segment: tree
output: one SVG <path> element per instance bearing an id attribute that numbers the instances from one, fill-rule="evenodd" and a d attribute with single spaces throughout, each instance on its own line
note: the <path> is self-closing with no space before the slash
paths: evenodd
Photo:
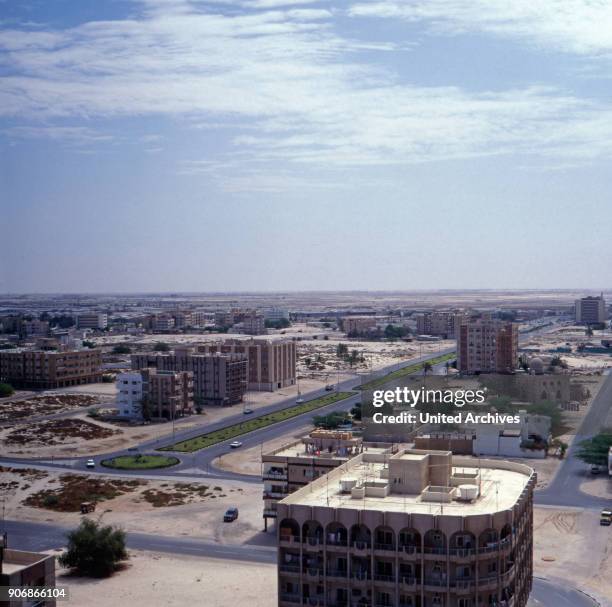
<path id="1" fill-rule="evenodd" d="M 277 320 L 267 319 L 264 324 L 266 328 L 281 329 L 285 329 L 291 326 L 291 322 L 285 318 L 281 318 Z"/>
<path id="2" fill-rule="evenodd" d="M 128 345 L 122 344 L 118 344 L 112 350 L 113 354 L 129 354 L 131 353 L 131 349 Z"/>
<path id="3" fill-rule="evenodd" d="M 153 350 L 157 352 L 167 352 L 171 349 L 170 348 L 168 344 L 164 342 L 158 342 L 154 345 Z"/>
<path id="4" fill-rule="evenodd" d="M 14 389 L 13 388 L 10 384 L 4 383 L 0 383 L 0 397 L 6 397 L 10 396 L 14 393 Z"/>
<path id="5" fill-rule="evenodd" d="M 360 355 L 358 350 L 354 349 L 353 349 L 348 357 L 348 361 L 351 367 L 360 360 Z"/>
<path id="6" fill-rule="evenodd" d="M 575 456 L 588 464 L 602 466 L 606 467 L 609 449 L 612 445 L 612 430 L 607 430 L 592 438 L 584 440 L 579 443 L 579 449 Z"/>
<path id="7" fill-rule="evenodd" d="M 76 570 L 79 574 L 94 577 L 107 577 L 115 571 L 119 563 L 129 558 L 125 545 L 125 531 L 109 526 L 102 526 L 98 523 L 86 518 L 81 523 L 77 529 L 67 533 L 68 541 L 67 550 L 59 557 L 59 561 L 62 566 Z"/>
<path id="8" fill-rule="evenodd" d="M 593 329 L 590 325 L 586 327 L 585 334 L 585 335 L 590 337 L 593 336 Z"/>
<path id="9" fill-rule="evenodd" d="M 362 409 L 361 404 L 359 401 L 350 411 L 351 414 L 354 420 L 360 421 L 362 418 Z"/>
<path id="10" fill-rule="evenodd" d="M 429 361 L 425 361 L 422 366 L 423 374 L 425 376 L 430 372 L 431 372 L 433 368 L 431 363 Z"/>
<path id="11" fill-rule="evenodd" d="M 83 340 L 82 344 L 83 346 L 91 349 L 96 347 L 96 346 L 95 342 L 88 340 Z"/>
<path id="12" fill-rule="evenodd" d="M 337 345 L 336 352 L 336 356 L 339 358 L 346 358 L 348 354 L 348 347 L 346 344 L 340 343 Z"/>

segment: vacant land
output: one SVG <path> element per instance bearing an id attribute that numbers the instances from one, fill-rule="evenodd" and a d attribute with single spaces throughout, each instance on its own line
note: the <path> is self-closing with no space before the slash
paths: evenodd
<path id="1" fill-rule="evenodd" d="M 82 439 L 86 441 L 109 437 L 119 433 L 118 431 L 79 419 L 56 419 L 19 426 L 7 432 L 2 441 L 7 445 L 48 446 L 52 445 L 63 444 L 71 439 Z"/>
<path id="2" fill-rule="evenodd" d="M 57 414 L 75 409 L 94 405 L 100 402 L 98 398 L 88 395 L 64 394 L 44 394 L 46 395 L 33 396 L 26 398 L 20 398 L 4 401 L 0 403 L 0 423 L 19 422 L 29 418 Z"/>
<path id="3" fill-rule="evenodd" d="M 163 451 L 193 452 L 244 434 L 294 417 L 323 407 L 350 397 L 353 392 L 334 392 L 274 413 L 252 419 L 246 422 L 235 424 L 219 430 L 203 434 L 199 436 L 159 449 Z"/>

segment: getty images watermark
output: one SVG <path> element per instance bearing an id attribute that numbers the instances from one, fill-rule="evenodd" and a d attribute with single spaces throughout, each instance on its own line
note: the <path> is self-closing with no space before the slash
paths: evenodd
<path id="1" fill-rule="evenodd" d="M 422 387 L 418 389 L 412 389 L 405 387 L 398 387 L 387 390 L 373 390 L 372 395 L 372 407 L 380 408 L 386 405 L 402 405 L 414 408 L 420 405 L 451 404 L 459 408 L 469 405 L 483 405 L 486 400 L 486 389 L 474 390 L 452 390 L 426 389 Z M 453 423 L 474 424 L 488 423 L 493 424 L 520 424 L 520 416 L 495 413 L 478 414 L 471 412 L 452 414 L 438 412 L 436 413 L 426 411 L 412 412 L 403 410 L 388 414 L 376 410 L 372 417 L 372 422 L 379 424 L 414 424 L 418 422 L 422 424 L 449 424 Z"/>

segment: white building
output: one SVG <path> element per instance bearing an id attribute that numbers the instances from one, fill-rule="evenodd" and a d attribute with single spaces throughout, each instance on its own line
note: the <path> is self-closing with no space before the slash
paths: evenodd
<path id="1" fill-rule="evenodd" d="M 143 382 L 142 375 L 138 372 L 118 373 L 116 380 L 116 386 L 118 391 L 117 404 L 120 416 L 124 417 L 137 418 L 141 418 L 141 408 L 143 393 Z"/>
<path id="2" fill-rule="evenodd" d="M 592 324 L 604 324 L 607 318 L 605 301 L 602 293 L 600 296 L 594 297 L 584 297 L 575 301 L 575 317 L 577 323 Z"/>
<path id="3" fill-rule="evenodd" d="M 76 320 L 77 329 L 106 329 L 108 326 L 108 315 L 105 313 L 83 313 L 77 315 Z"/>
<path id="4" fill-rule="evenodd" d="M 264 316 L 265 320 L 273 321 L 276 322 L 284 319 L 289 320 L 289 310 L 281 308 L 273 307 L 264 310 Z"/>

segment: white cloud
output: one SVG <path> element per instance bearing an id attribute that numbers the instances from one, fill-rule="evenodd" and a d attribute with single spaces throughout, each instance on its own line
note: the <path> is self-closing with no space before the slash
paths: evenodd
<path id="1" fill-rule="evenodd" d="M 4 129 L 2 133 L 12 139 L 46 139 L 81 144 L 89 144 L 114 141 L 115 137 L 113 135 L 101 133 L 93 129 L 80 126 L 40 126 L 15 126 Z"/>
<path id="2" fill-rule="evenodd" d="M 519 38 L 530 44 L 534 44 L 560 51 L 588 54 L 612 53 L 612 3 L 608 0 L 412 0 L 405 1 L 375 0 L 355 4 L 349 10 L 349 14 L 356 17 L 376 17 L 430 22 L 435 30 L 453 34 L 467 32 L 484 32 L 496 35 Z"/>
<path id="3" fill-rule="evenodd" d="M 122 20 L 90 22 L 72 29 L 47 32 L 0 31 L 0 48 L 5 48 L 4 65 L 11 68 L 0 86 L 0 114 L 10 117 L 47 120 L 121 116 L 163 115 L 182 118 L 197 127 L 212 128 L 221 124 L 240 134 L 233 138 L 234 155 L 240 159 L 240 167 L 219 167 L 219 161 L 211 161 L 215 171 L 241 171 L 250 163 L 340 166 L 390 165 L 501 154 L 525 153 L 572 161 L 609 157 L 612 152 L 612 108 L 550 88 L 532 88 L 492 92 L 467 92 L 458 87 L 420 86 L 401 82 L 394 73 L 354 52 L 369 46 L 338 35 L 331 12 L 320 9 L 242 11 L 239 7 L 228 14 L 210 10 L 210 4 L 149 0 L 145 14 Z M 409 3 L 423 12 L 444 6 L 467 8 L 458 0 L 443 2 Z M 371 9 L 385 5 L 391 11 L 398 3 L 361 4 Z M 201 173 L 203 169 L 185 165 L 180 171 Z M 366 9 L 353 7 L 354 15 Z"/>

